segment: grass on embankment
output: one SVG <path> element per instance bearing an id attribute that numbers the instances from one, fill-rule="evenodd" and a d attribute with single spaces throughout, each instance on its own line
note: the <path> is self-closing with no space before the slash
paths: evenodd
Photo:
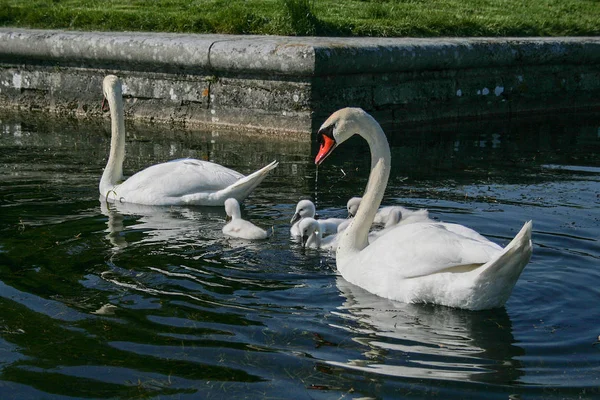
<path id="1" fill-rule="evenodd" d="M 600 1 L 596 0 L 361 0 L 256 0 L 2 0 L 0 7 L 0 26 L 84 30 L 123 31 L 153 31 L 199 33 L 258 34 L 339 36 L 429 37 L 434 36 L 567 36 L 600 35 Z"/>

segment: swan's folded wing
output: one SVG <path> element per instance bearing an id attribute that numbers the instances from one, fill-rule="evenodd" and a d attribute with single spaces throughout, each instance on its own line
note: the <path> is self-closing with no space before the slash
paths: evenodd
<path id="1" fill-rule="evenodd" d="M 150 191 L 156 195 L 167 197 L 178 197 L 192 193 L 221 190 L 239 180 L 243 175 L 226 167 L 210 162 L 192 159 L 180 159 L 151 166 L 133 175 L 124 182 L 128 190 Z"/>
<path id="2" fill-rule="evenodd" d="M 266 176 L 268 172 L 277 167 L 279 163 L 276 161 L 274 161 L 262 168 L 246 176 L 242 176 L 243 179 L 238 179 L 235 183 L 230 189 L 231 191 L 235 191 L 246 186 L 249 184 L 252 189 L 258 185 Z"/>
<path id="3" fill-rule="evenodd" d="M 450 231 L 462 236 L 484 243 L 489 244 L 496 247 L 499 250 L 503 250 L 500 246 L 490 241 L 486 238 L 477 232 L 472 229 L 465 226 L 459 224 L 449 223 L 440 223 L 443 227 Z"/>
<path id="4" fill-rule="evenodd" d="M 447 271 L 457 267 L 484 264 L 501 251 L 500 247 L 484 238 L 480 241 L 464 235 L 450 229 L 442 223 L 416 223 L 407 225 L 401 225 L 391 230 L 361 252 L 360 257 L 362 262 L 368 262 L 367 259 L 371 259 L 372 267 L 368 270 L 376 275 L 387 276 L 391 273 L 398 279 L 404 279 L 418 277 Z"/>
<path id="5" fill-rule="evenodd" d="M 244 177 L 244 175 L 231 169 L 215 163 L 193 159 L 184 159 L 179 162 L 178 171 L 176 171 L 187 175 L 189 180 L 194 181 L 202 181 L 202 187 L 206 190 L 216 190 L 227 187 Z"/>

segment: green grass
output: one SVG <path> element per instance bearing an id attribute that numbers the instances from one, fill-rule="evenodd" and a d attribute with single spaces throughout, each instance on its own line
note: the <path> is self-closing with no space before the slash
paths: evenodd
<path id="1" fill-rule="evenodd" d="M 439 36 L 567 36 L 600 35 L 600 1 L 595 0 L 210 0 L 0 0 L 0 26 L 81 30 L 124 31 L 150 31 L 204 33 L 304 35 L 336 36 L 432 37 Z"/>

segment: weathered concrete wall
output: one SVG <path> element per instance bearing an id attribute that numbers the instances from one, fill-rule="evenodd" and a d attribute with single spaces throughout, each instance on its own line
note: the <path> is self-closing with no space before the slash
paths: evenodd
<path id="1" fill-rule="evenodd" d="M 537 112 L 576 107 L 600 107 L 600 38 L 464 39 L 299 38 L 295 37 L 69 32 L 0 28 L 0 106 L 6 108 L 36 109 L 90 117 L 100 116 L 101 84 L 104 74 L 115 73 L 124 79 L 128 116 L 147 120 L 260 129 L 283 133 L 310 133 L 333 110 L 347 106 L 360 106 L 371 112 L 383 123 L 462 118 L 493 114 Z"/>
<path id="2" fill-rule="evenodd" d="M 36 109 L 87 116 L 100 116 L 101 83 L 104 76 L 110 72 L 118 75 L 125 81 L 124 94 L 127 100 L 126 112 L 131 116 L 160 121 L 240 127 L 253 127 L 281 132 L 307 132 L 311 124 L 310 93 L 310 76 L 313 64 L 312 49 L 307 45 L 299 46 L 290 39 L 253 36 L 150 34 L 89 33 L 10 29 L 0 29 L 0 102 L 2 106 Z"/>
<path id="3" fill-rule="evenodd" d="M 425 121 L 423 120 L 465 118 L 514 113 L 549 112 L 558 109 L 600 107 L 600 38 L 451 38 L 429 39 L 365 39 L 330 39 L 323 47 L 316 47 L 312 105 L 316 112 L 315 119 L 323 120 L 332 109 L 354 105 L 370 110 L 383 124 Z"/>

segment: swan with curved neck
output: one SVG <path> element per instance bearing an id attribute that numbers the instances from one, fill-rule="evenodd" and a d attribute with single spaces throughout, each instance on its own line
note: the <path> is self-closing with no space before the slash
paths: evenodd
<path id="1" fill-rule="evenodd" d="M 122 84 L 119 78 L 113 75 L 107 75 L 103 82 L 103 92 L 110 108 L 111 120 L 111 146 L 108 161 L 99 184 L 99 189 L 102 200 L 152 205 L 193 205 L 222 206 L 227 198 L 234 198 L 239 201 L 244 200 L 278 164 L 276 161 L 247 176 L 215 163 L 193 159 L 182 159 L 154 165 L 143 170 L 124 180 L 123 175 L 123 164 L 125 156 L 125 129 Z"/>
<path id="2" fill-rule="evenodd" d="M 517 280 L 530 258 L 532 250 L 531 237 L 531 221 L 527 222 L 511 242 L 504 248 L 488 240 L 476 232 L 461 225 L 429 221 L 401 224 L 391 229 L 369 245 L 368 234 L 384 194 L 390 173 L 391 158 L 389 146 L 385 134 L 376 120 L 362 109 L 346 108 L 333 113 L 321 127 L 318 133 L 320 148 L 315 160 L 318 166 L 340 144 L 356 133 L 365 139 L 371 151 L 371 171 L 361 204 L 349 227 L 340 234 L 336 255 L 337 269 L 346 280 L 379 296 L 408 303 L 432 303 L 461 308 L 477 310 L 501 307 L 509 297 Z"/>

